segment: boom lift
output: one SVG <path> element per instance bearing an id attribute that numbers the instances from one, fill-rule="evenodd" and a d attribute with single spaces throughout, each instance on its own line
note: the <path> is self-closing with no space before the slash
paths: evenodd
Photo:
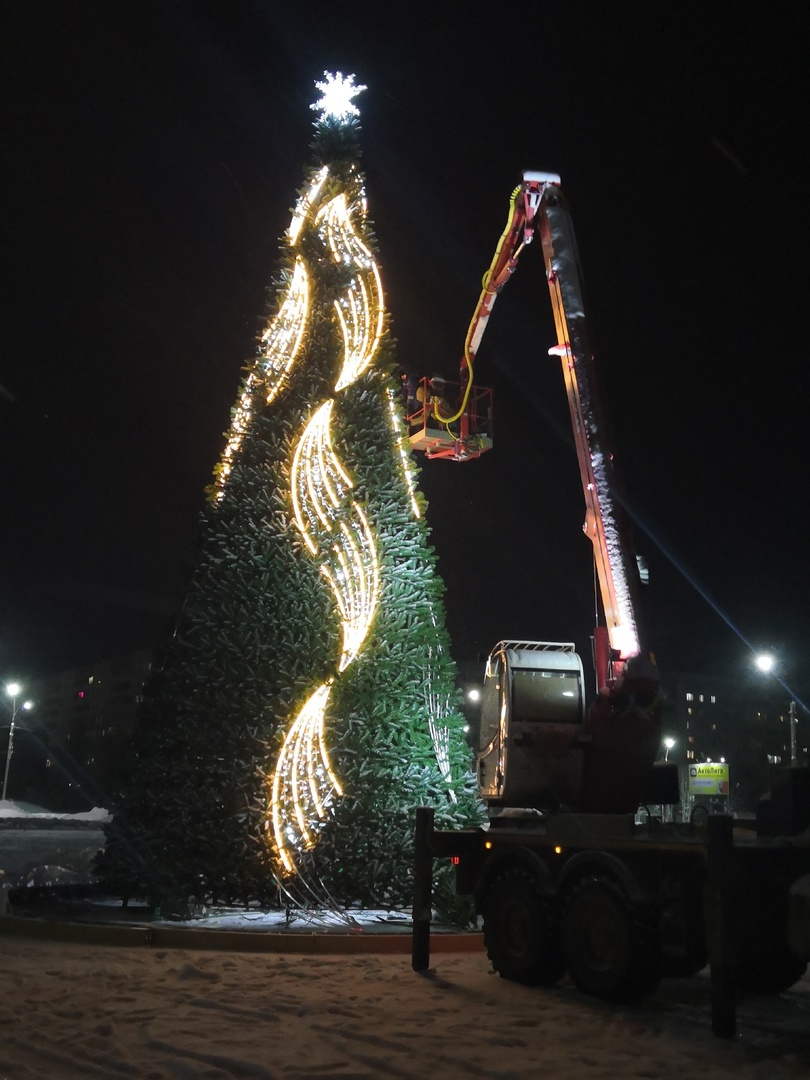
<path id="1" fill-rule="evenodd" d="M 489 810 L 487 824 L 474 829 L 435 831 L 430 807 L 417 811 L 413 967 L 427 967 L 432 859 L 449 856 L 455 865 L 457 892 L 474 895 L 489 958 L 502 977 L 550 986 L 567 971 L 580 990 L 613 1001 L 631 1000 L 650 992 L 662 976 L 696 973 L 710 958 L 725 1016 L 718 1025 L 728 1030 L 735 989 L 774 993 L 800 979 L 810 958 L 810 785 L 806 769 L 784 770 L 772 796 L 762 802 L 755 829 L 741 830 L 725 815 L 676 824 L 650 814 L 645 824 L 635 822 L 639 804 L 678 803 L 677 764 L 654 762 L 660 746 L 660 698 L 656 664 L 637 622 L 642 576 L 618 491 L 598 371 L 589 338 L 579 260 L 571 219 L 556 174 L 525 172 L 511 199 L 508 223 L 485 279 L 465 343 L 457 410 L 431 398 L 426 380 L 421 403 L 423 427 L 411 444 L 460 461 L 476 455 L 458 444 L 474 393 L 473 364 L 495 302 L 527 245 L 540 238 L 558 342 L 550 351 L 560 358 L 576 446 L 586 510 L 584 530 L 592 540 L 602 615 L 594 633 L 595 699 L 587 705 L 582 663 L 572 643 L 503 640 L 493 648 L 485 669 L 477 768 L 480 793 Z M 444 441 L 425 446 L 429 418 L 433 427 L 444 425 Z"/>

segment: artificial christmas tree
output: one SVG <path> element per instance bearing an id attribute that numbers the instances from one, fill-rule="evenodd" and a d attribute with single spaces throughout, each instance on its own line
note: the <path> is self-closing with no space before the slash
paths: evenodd
<path id="1" fill-rule="evenodd" d="M 263 901 L 279 885 L 289 904 L 402 906 L 410 901 L 412 815 L 419 804 L 435 806 L 438 819 L 460 825 L 480 817 L 444 623 L 442 593 L 408 445 L 399 385 L 360 173 L 355 81 L 327 74 L 316 107 L 314 158 L 283 244 L 277 304 L 239 393 L 223 459 L 215 471 L 199 563 L 170 649 L 143 705 L 131 786 L 122 798 L 99 869 L 118 889 L 226 901 Z"/>

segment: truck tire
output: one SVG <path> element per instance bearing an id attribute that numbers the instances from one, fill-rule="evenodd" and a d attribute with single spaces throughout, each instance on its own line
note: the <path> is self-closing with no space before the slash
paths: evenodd
<path id="1" fill-rule="evenodd" d="M 775 995 L 788 989 L 801 979 L 807 969 L 807 963 L 797 957 L 786 946 L 776 947 L 771 950 L 748 954 L 738 959 L 734 967 L 734 977 L 736 986 L 745 994 L 756 996 Z"/>
<path id="2" fill-rule="evenodd" d="M 640 999 L 654 990 L 661 978 L 661 961 L 657 924 L 651 909 L 629 900 L 615 883 L 605 878 L 586 878 L 572 890 L 564 909 L 561 928 L 562 949 L 569 974 L 578 990 L 606 1001 L 626 1003 Z"/>
<path id="3" fill-rule="evenodd" d="M 502 868 L 488 884 L 481 900 L 484 942 L 490 962 L 501 977 L 528 985 L 552 986 L 565 972 L 552 905 L 536 875 L 525 865 L 513 863 Z"/>

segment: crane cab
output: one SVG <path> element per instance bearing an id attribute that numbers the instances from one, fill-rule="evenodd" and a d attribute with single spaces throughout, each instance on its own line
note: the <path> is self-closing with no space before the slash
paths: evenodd
<path id="1" fill-rule="evenodd" d="M 579 797 L 582 779 L 584 746 L 583 731 L 586 715 L 583 664 L 573 644 L 501 641 L 488 657 L 483 690 L 478 757 L 478 778 L 480 794 L 491 808 L 518 807 L 548 810 L 575 805 Z"/>
<path id="2" fill-rule="evenodd" d="M 411 448 L 425 453 L 428 458 L 444 458 L 455 461 L 465 461 L 477 458 L 492 447 L 492 389 L 472 385 L 463 410 L 458 409 L 462 399 L 461 385 L 436 378 L 424 378 L 406 383 L 406 415 Z M 443 421 L 440 417 L 453 417 L 450 422 Z"/>

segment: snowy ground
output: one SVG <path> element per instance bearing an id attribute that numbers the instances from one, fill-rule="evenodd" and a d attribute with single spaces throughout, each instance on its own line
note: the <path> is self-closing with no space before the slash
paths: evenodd
<path id="1" fill-rule="evenodd" d="M 633 1008 L 610 1007 L 580 995 L 565 981 L 552 991 L 527 988 L 501 980 L 492 973 L 483 952 L 435 954 L 428 974 L 414 974 L 407 956 L 377 955 L 320 956 L 61 944 L 3 936 L 0 940 L 7 993 L 0 1000 L 0 1079 L 5 1080 L 141 1080 L 270 1080 L 330 1080 L 391 1077 L 400 1080 L 503 1080 L 639 1078 L 646 1080 L 721 1080 L 777 1080 L 810 1076 L 810 984 L 805 980 L 786 995 L 739 1006 L 737 1038 L 726 1040 L 711 1035 L 708 976 L 665 982 L 652 998 Z"/>
<path id="2" fill-rule="evenodd" d="M 0 996 L 0 1080 L 196 1080 L 390 1078 L 401 1080 L 501 1080 L 641 1078 L 648 1080 L 771 1080 L 810 1076 L 810 976 L 784 995 L 739 1003 L 737 1035 L 729 1041 L 712 1035 L 709 971 L 687 980 L 665 980 L 655 994 L 635 1007 L 608 1006 L 579 994 L 566 978 L 552 990 L 531 989 L 507 982 L 493 974 L 482 947 L 433 952 L 431 970 L 419 976 L 411 970 L 409 954 L 376 953 L 321 955 L 264 948 L 261 952 L 144 945 L 89 945 L 82 941 L 51 942 L 16 933 L 0 933 L 0 952 L 6 993 Z M 269 934 L 285 929 L 283 913 L 209 912 L 195 927 L 252 930 Z M 408 933 L 405 912 L 355 912 L 352 916 L 363 931 Z M 323 913 L 302 919 L 296 928 L 316 933 L 346 931 L 345 919 Z"/>
<path id="3" fill-rule="evenodd" d="M 89 811 L 81 813 L 61 813 L 49 811 L 33 804 L 9 800 L 0 800 L 0 818 L 8 822 L 17 821 L 22 819 L 33 822 L 57 821 L 70 822 L 98 822 L 103 823 L 109 819 L 109 812 L 102 808 L 95 808 Z"/>

